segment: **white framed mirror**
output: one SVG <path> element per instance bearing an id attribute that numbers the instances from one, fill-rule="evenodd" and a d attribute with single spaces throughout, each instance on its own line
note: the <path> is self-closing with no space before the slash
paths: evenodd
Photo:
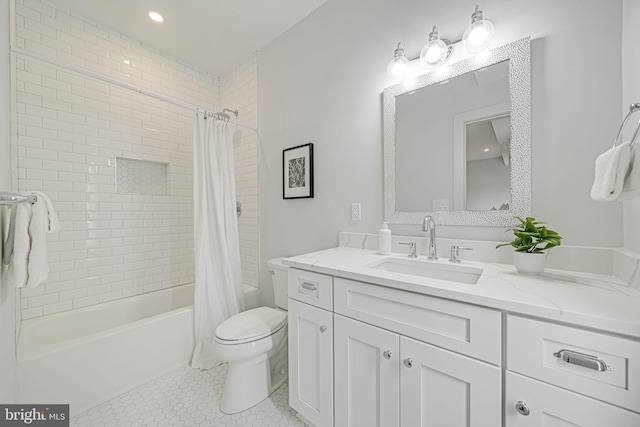
<path id="1" fill-rule="evenodd" d="M 432 215 L 438 224 L 446 225 L 509 226 L 514 224 L 513 216 L 529 216 L 531 207 L 530 100 L 530 38 L 525 38 L 482 54 L 438 69 L 418 77 L 412 85 L 398 84 L 385 89 L 383 93 L 384 115 L 384 177 L 385 220 L 397 224 L 421 224 L 425 215 Z"/>

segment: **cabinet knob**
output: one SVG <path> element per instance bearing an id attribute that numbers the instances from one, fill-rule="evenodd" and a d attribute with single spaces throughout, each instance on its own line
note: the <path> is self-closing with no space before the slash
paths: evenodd
<path id="1" fill-rule="evenodd" d="M 383 352 L 383 357 L 386 359 L 390 359 L 392 354 L 393 353 L 389 350 L 387 350 Z"/>
<path id="2" fill-rule="evenodd" d="M 321 325 L 319 329 L 321 333 L 324 333 L 327 329 L 328 328 L 324 325 Z"/>
<path id="3" fill-rule="evenodd" d="M 518 401 L 515 406 L 517 411 L 522 415 L 527 416 L 530 414 L 530 411 L 528 407 L 525 402 L 521 401 Z"/>
<path id="4" fill-rule="evenodd" d="M 411 368 L 413 366 L 413 362 L 411 358 L 406 358 L 404 361 L 404 365 L 409 368 Z"/>

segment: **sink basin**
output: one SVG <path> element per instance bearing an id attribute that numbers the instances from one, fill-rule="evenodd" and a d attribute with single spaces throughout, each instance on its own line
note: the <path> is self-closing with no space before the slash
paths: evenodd
<path id="1" fill-rule="evenodd" d="M 482 269 L 468 266 L 464 266 L 452 264 L 445 264 L 432 261 L 426 261 L 414 259 L 402 258 L 387 258 L 366 266 L 370 268 L 377 270 L 435 279 L 467 284 L 476 284 L 483 271 Z"/>

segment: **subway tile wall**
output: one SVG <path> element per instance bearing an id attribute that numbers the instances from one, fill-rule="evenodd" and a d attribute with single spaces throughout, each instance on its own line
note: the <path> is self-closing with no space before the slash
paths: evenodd
<path id="1" fill-rule="evenodd" d="M 193 266 L 192 127 L 194 112 L 17 54 L 15 61 L 17 140 L 14 145 L 15 185 L 19 191 L 42 190 L 53 200 L 61 221 L 61 233 L 49 236 L 49 261 L 51 272 L 45 284 L 35 289 L 22 289 L 20 301 L 21 318 L 26 319 L 127 297 L 192 282 L 194 278 Z M 36 0 L 16 0 L 15 41 L 17 47 L 192 105 L 218 111 L 221 84 L 219 78 L 69 12 Z M 116 194 L 114 162 L 116 155 L 168 163 L 168 195 Z M 257 114 L 238 102 L 242 122 Z M 235 77 L 229 76 L 230 93 L 236 93 Z M 234 94 L 227 102 L 231 105 L 236 103 Z M 245 147 L 245 134 L 238 146 Z M 252 201 L 242 204 L 252 210 Z M 242 254 L 247 259 L 253 255 Z"/>
<path id="2" fill-rule="evenodd" d="M 243 280 L 245 284 L 257 287 L 259 278 L 259 237 L 258 172 L 258 136 L 256 132 L 232 125 L 233 135 L 237 200 L 242 204 L 242 214 L 238 221 Z M 255 128 L 258 128 L 257 97 L 257 56 L 254 52 L 244 63 L 220 78 L 221 108 L 238 109 L 239 113 L 237 121 Z"/>

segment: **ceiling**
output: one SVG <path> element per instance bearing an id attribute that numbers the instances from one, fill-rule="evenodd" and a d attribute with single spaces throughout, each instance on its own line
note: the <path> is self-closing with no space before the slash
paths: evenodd
<path id="1" fill-rule="evenodd" d="M 48 0 L 53 4 L 104 25 L 122 34 L 179 58 L 199 68 L 220 76 L 233 69 L 254 52 L 261 49 L 327 1 L 322 0 L 110 0 Z M 155 23 L 146 15 L 151 9 L 163 15 L 165 22 Z"/>

